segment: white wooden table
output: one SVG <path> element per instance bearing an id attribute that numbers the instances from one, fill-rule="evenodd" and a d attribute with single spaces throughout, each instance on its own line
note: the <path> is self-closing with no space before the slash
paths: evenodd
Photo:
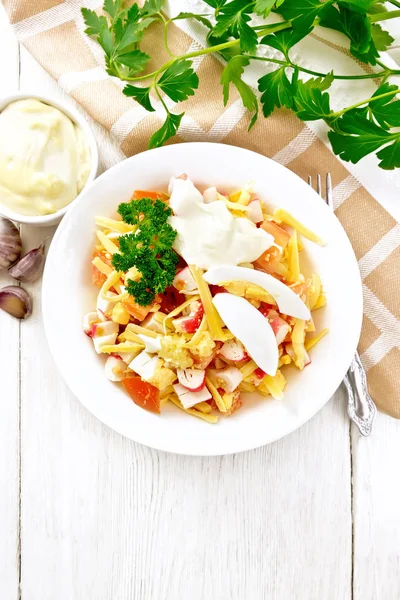
<path id="1" fill-rule="evenodd" d="M 379 413 L 372 438 L 362 439 L 349 425 L 342 391 L 309 423 L 285 439 L 255 451 L 221 458 L 188 458 L 157 452 L 122 438 L 92 417 L 69 392 L 57 371 L 48 350 L 42 327 L 39 283 L 27 286 L 35 301 L 33 317 L 21 324 L 4 313 L 0 314 L 1 415 L 0 426 L 0 600 L 312 600 L 398 600 L 400 596 L 400 423 Z M 16 89 L 63 93 L 8 32 L 0 5 L 0 84 L 2 94 Z M 95 127 L 105 169 L 121 158 L 115 149 L 105 148 L 101 127 Z M 53 231 L 23 228 L 23 236 L 27 249 L 35 246 Z M 0 275 L 0 286 L 10 283 L 4 273 Z"/>

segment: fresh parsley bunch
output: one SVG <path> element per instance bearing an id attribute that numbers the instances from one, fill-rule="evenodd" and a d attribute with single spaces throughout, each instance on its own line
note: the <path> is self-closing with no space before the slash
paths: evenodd
<path id="1" fill-rule="evenodd" d="M 113 255 L 112 264 L 119 271 L 126 272 L 133 267 L 137 268 L 141 275 L 140 281 L 127 280 L 126 285 L 127 290 L 139 305 L 146 306 L 152 302 L 156 294 L 164 292 L 172 283 L 176 272 L 176 268 L 179 258 L 172 248 L 177 233 L 167 221 L 172 214 L 172 210 L 160 200 L 153 200 L 149 198 L 142 199 L 120 204 L 118 210 L 124 222 L 138 227 L 135 233 L 119 236 L 120 252 Z"/>
<path id="2" fill-rule="evenodd" d="M 228 102 L 231 84 L 236 87 L 246 108 L 253 114 L 249 128 L 257 121 L 260 104 L 264 117 L 268 117 L 275 109 L 283 106 L 294 111 L 302 121 L 323 120 L 330 127 L 329 136 L 334 152 L 344 160 L 355 163 L 368 154 L 376 152 L 382 168 L 393 169 L 400 166 L 400 112 L 399 87 L 387 81 L 393 75 L 400 75 L 400 70 L 389 69 L 380 59 L 380 52 L 385 51 L 394 40 L 378 23 L 400 16 L 400 0 L 325 0 L 202 0 L 210 7 L 212 22 L 206 16 L 185 12 L 168 19 L 162 12 L 162 0 L 147 0 L 141 9 L 134 3 L 129 9 L 123 8 L 123 0 L 105 0 L 104 11 L 107 16 L 98 16 L 94 11 L 82 9 L 87 28 L 86 33 L 96 38 L 104 50 L 108 73 L 128 83 L 123 91 L 125 95 L 133 98 L 149 112 L 154 112 L 154 99 L 158 98 L 167 113 L 163 126 L 150 137 L 150 147 L 160 146 L 177 132 L 184 113 L 175 114 L 170 111 L 166 97 L 176 103 L 184 101 L 195 93 L 199 83 L 198 77 L 192 66 L 192 59 L 200 55 L 218 53 L 227 61 L 221 79 L 224 103 Z M 355 60 L 372 66 L 373 72 L 360 75 L 316 72 L 293 62 L 291 58 L 291 49 L 300 41 L 310 34 L 317 25 L 339 31 L 349 38 L 350 51 Z M 177 19 L 196 19 L 208 28 L 208 48 L 174 57 L 168 46 L 168 25 Z M 335 79 L 355 80 L 374 78 L 381 84 L 373 96 L 336 112 L 331 109 L 329 89 Z M 145 72 L 150 56 L 139 48 L 147 28 L 155 22 L 161 22 L 164 29 L 163 43 L 171 59 L 153 72 Z M 244 70 L 253 61 L 262 61 L 276 65 L 277 69 L 262 76 L 258 81 L 258 94 L 243 79 Z M 280 23 L 253 25 L 252 16 L 267 18 L 272 11 L 281 17 Z M 281 52 L 281 58 L 268 58 L 257 54 L 257 49 L 266 45 Z M 301 78 L 302 74 L 312 75 L 307 81 Z"/>

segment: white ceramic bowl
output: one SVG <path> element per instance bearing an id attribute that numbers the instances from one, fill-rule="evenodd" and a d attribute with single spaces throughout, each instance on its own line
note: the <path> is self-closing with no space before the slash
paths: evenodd
<path id="1" fill-rule="evenodd" d="M 76 110 L 61 101 L 55 99 L 50 96 L 26 92 L 17 92 L 0 99 L 0 113 L 11 103 L 18 100 L 29 99 L 36 99 L 56 108 L 62 112 L 81 128 L 87 138 L 91 154 L 91 158 L 92 164 L 87 182 L 81 193 L 69 204 L 56 212 L 48 215 L 33 216 L 23 215 L 13 211 L 6 206 L 1 204 L 0 198 L 0 214 L 16 222 L 38 226 L 48 226 L 57 225 L 70 208 L 78 203 L 88 186 L 93 182 L 97 175 L 99 158 L 96 141 L 93 132 L 84 117 Z"/>
<path id="2" fill-rule="evenodd" d="M 72 391 L 86 407 L 103 422 L 128 438 L 155 448 L 178 453 L 196 455 L 220 455 L 258 447 L 284 436 L 310 419 L 329 399 L 340 384 L 356 350 L 362 319 L 362 299 L 360 278 L 357 263 L 349 241 L 340 223 L 323 201 L 306 183 L 284 167 L 265 157 L 243 149 L 217 144 L 194 143 L 169 146 L 143 153 L 122 162 L 98 178 L 84 193 L 81 201 L 70 209 L 57 231 L 49 251 L 43 280 L 43 312 L 45 328 L 51 351 L 61 373 Z M 328 305 L 315 313 L 317 331 L 329 326 L 330 332 L 311 352 L 312 363 L 301 373 L 295 369 L 285 371 L 288 383 L 283 400 L 249 398 L 237 413 L 213 426 L 187 415 L 173 405 L 166 406 L 158 416 L 141 409 L 132 402 L 122 387 L 107 380 L 104 374 L 104 359 L 94 352 L 92 340 L 82 333 L 82 316 L 94 308 L 98 290 L 91 285 L 91 257 L 95 239 L 95 215 L 113 216 L 119 203 L 129 199 L 134 189 L 166 190 L 171 175 L 179 176 L 184 171 L 200 186 L 215 186 L 222 190 L 234 190 L 253 179 L 256 192 L 273 207 L 283 207 L 322 237 L 328 243 L 324 248 L 305 240 L 302 254 L 302 271 L 309 275 L 313 269 L 321 275 L 328 300 Z"/>

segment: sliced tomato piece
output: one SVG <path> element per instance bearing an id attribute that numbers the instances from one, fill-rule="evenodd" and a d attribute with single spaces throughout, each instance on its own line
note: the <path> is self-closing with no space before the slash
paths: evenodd
<path id="1" fill-rule="evenodd" d="M 139 377 L 129 377 L 131 378 L 124 379 L 122 383 L 135 404 L 148 411 L 159 414 L 160 412 L 159 390 L 149 383 L 144 381 Z"/>
<path id="2" fill-rule="evenodd" d="M 123 306 L 124 306 L 131 316 L 139 321 L 143 321 L 147 316 L 152 308 L 153 304 L 146 306 L 142 306 L 135 302 L 134 298 L 130 295 L 127 299 L 122 302 Z"/>
<path id="3" fill-rule="evenodd" d="M 257 368 L 254 372 L 254 375 L 260 380 L 264 378 L 266 374 L 261 368 Z"/>
<path id="4" fill-rule="evenodd" d="M 290 234 L 284 229 L 274 222 L 266 220 L 261 224 L 261 228 L 273 236 L 276 244 L 280 246 L 283 250 L 286 247 L 290 239 Z"/>
<path id="5" fill-rule="evenodd" d="M 268 303 L 262 302 L 261 302 L 259 310 L 264 317 L 268 317 L 270 310 L 276 308 L 275 306 Z"/>
<path id="6" fill-rule="evenodd" d="M 226 293 L 226 289 L 220 286 L 216 285 L 211 285 L 209 286 L 212 296 L 214 296 L 219 293 Z"/>
<path id="7" fill-rule="evenodd" d="M 308 298 L 309 294 L 309 287 L 307 283 L 301 283 L 294 286 L 292 286 L 292 290 L 298 295 L 299 295 L 304 302 L 306 302 Z"/>
<path id="8" fill-rule="evenodd" d="M 157 200 L 158 199 L 167 202 L 169 199 L 168 195 L 164 193 L 151 191 L 141 190 L 135 190 L 132 197 L 132 200 L 138 200 L 144 198 L 149 198 L 153 200 Z"/>
<path id="9" fill-rule="evenodd" d="M 281 259 L 282 253 L 274 246 L 272 246 L 262 254 L 254 263 L 256 266 L 270 274 L 274 274 L 277 266 Z"/>
<path id="10" fill-rule="evenodd" d="M 167 288 L 163 294 L 161 294 L 161 298 L 160 302 L 161 306 L 160 308 L 161 312 L 168 314 L 174 310 L 178 306 L 184 302 L 184 296 L 177 290 L 172 286 Z"/>

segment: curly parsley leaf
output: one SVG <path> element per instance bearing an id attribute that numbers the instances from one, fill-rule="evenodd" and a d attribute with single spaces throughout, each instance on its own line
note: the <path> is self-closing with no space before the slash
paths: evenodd
<path id="1" fill-rule="evenodd" d="M 243 81 L 242 76 L 244 72 L 244 68 L 250 64 L 250 60 L 247 56 L 239 55 L 230 60 L 225 67 L 221 76 L 221 84 L 223 85 L 224 105 L 226 105 L 229 99 L 229 87 L 231 82 L 235 86 L 239 93 L 245 107 L 250 111 L 255 111 L 249 126 L 249 130 L 253 127 L 258 117 L 258 100 L 253 90 Z"/>
<path id="2" fill-rule="evenodd" d="M 288 108 L 293 108 L 293 87 L 286 74 L 285 67 L 280 67 L 280 68 L 262 77 L 258 81 L 258 88 L 261 93 L 262 91 L 261 102 L 264 116 L 268 117 L 274 110 L 276 106 L 278 108 L 284 106 Z"/>
<path id="3" fill-rule="evenodd" d="M 173 114 L 169 112 L 167 114 L 166 120 L 160 129 L 158 130 L 151 136 L 149 144 L 149 148 L 152 148 L 161 146 L 170 138 L 176 135 L 183 117 L 185 113 L 177 114 Z"/>
<path id="4" fill-rule="evenodd" d="M 155 110 L 152 105 L 150 97 L 151 87 L 147 87 L 141 88 L 128 84 L 123 90 L 124 95 L 128 97 L 132 97 L 145 109 L 150 112 L 154 112 Z"/>
<path id="5" fill-rule="evenodd" d="M 152 227 L 155 232 L 157 227 L 161 227 L 166 223 L 168 218 L 172 215 L 172 209 L 160 200 L 153 200 L 145 197 L 138 200 L 133 200 L 127 203 L 121 203 L 118 207 L 118 212 L 125 223 L 134 226 L 139 226 L 140 224 L 142 230 L 148 226 Z"/>
<path id="6" fill-rule="evenodd" d="M 199 80 L 197 75 L 192 68 L 192 63 L 188 60 L 182 60 L 180 61 L 175 61 L 162 75 L 157 84 L 174 102 L 184 101 L 190 96 L 194 95 L 194 90 L 198 88 Z"/>
<path id="7" fill-rule="evenodd" d="M 224 4 L 219 10 L 215 26 L 213 30 L 213 36 L 218 37 L 228 34 L 240 40 L 240 46 L 243 52 L 251 52 L 256 49 L 258 40 L 256 31 L 248 24 L 251 19 L 251 14 L 253 10 L 253 4 L 240 0 L 233 0 L 227 4 Z"/>
<path id="8" fill-rule="evenodd" d="M 129 294 L 134 298 L 137 303 L 142 306 L 146 306 L 150 305 L 154 298 L 154 292 L 148 288 L 146 280 L 135 281 L 128 279 L 126 283 L 126 288 Z"/>
<path id="9" fill-rule="evenodd" d="M 144 198 L 121 204 L 118 208 L 118 212 L 126 223 L 137 226 L 136 232 L 119 238 L 120 246 L 119 251 L 113 255 L 112 264 L 117 270 L 126 272 L 134 266 L 141 273 L 140 281 L 127 280 L 126 285 L 128 291 L 139 305 L 147 306 L 153 301 L 156 294 L 164 292 L 166 288 L 170 286 L 175 275 L 178 257 L 172 248 L 177 233 L 168 222 L 168 218 L 172 215 L 172 210 L 160 200 L 153 200 L 149 198 Z"/>

